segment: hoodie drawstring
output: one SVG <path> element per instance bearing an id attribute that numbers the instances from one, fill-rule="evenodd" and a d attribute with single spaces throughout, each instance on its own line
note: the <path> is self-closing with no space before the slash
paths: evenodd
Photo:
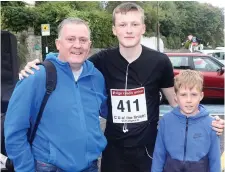
<path id="1" fill-rule="evenodd" d="M 126 73 L 125 86 L 125 97 L 127 93 L 127 85 L 128 73 L 130 62 L 127 66 Z M 124 133 L 129 132 L 127 125 L 127 123 L 124 123 L 123 127 L 123 131 Z"/>

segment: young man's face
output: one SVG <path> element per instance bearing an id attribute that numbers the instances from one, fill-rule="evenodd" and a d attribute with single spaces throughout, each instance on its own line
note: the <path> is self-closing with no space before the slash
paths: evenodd
<path id="1" fill-rule="evenodd" d="M 130 11 L 125 14 L 123 13 L 119 13 L 115 14 L 115 26 L 113 26 L 113 34 L 118 38 L 120 45 L 126 48 L 131 48 L 136 46 L 139 44 L 140 44 L 141 37 L 145 32 L 145 25 L 142 20 L 142 16 L 140 12 L 136 11 Z"/>
<path id="2" fill-rule="evenodd" d="M 59 52 L 59 58 L 62 60 L 71 64 L 82 64 L 86 59 L 88 55 L 90 49 L 91 41 L 90 41 L 88 28 L 83 24 L 78 24 L 71 23 L 64 25 L 61 31 L 61 33 L 59 39 L 56 40 L 56 46 Z"/>
<path id="3" fill-rule="evenodd" d="M 198 107 L 198 106 L 204 95 L 203 96 L 203 92 L 199 91 L 200 90 L 196 88 L 196 86 L 191 89 L 188 87 L 182 86 L 184 87 L 179 88 L 177 94 L 176 92 L 176 96 L 177 102 L 180 107 L 181 113 L 187 116 L 194 115 L 195 115 L 199 112 Z"/>

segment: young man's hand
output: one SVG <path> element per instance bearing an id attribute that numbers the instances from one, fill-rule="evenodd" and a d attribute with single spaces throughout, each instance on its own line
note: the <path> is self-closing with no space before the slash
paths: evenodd
<path id="1" fill-rule="evenodd" d="M 19 76 L 19 80 L 21 80 L 25 78 L 23 77 L 27 77 L 31 74 L 35 74 L 34 73 L 31 69 L 33 68 L 37 70 L 41 69 L 36 65 L 41 62 L 40 61 L 39 59 L 36 59 L 32 61 L 27 63 L 23 70 L 20 71 Z"/>
<path id="2" fill-rule="evenodd" d="M 214 129 L 217 133 L 217 135 L 222 135 L 223 134 L 225 121 L 217 116 L 214 117 L 215 120 L 212 121 L 212 125 L 213 131 Z"/>

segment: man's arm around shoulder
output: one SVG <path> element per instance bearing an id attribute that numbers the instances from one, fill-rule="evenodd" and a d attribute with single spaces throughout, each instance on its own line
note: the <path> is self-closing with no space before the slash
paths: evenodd
<path id="1" fill-rule="evenodd" d="M 104 64 L 104 59 L 106 55 L 106 50 L 102 50 L 98 52 L 89 57 L 88 60 L 92 62 L 97 69 L 102 72 Z"/>
<path id="2" fill-rule="evenodd" d="M 218 135 L 217 136 L 216 132 L 210 129 L 211 131 L 211 144 L 208 156 L 209 156 L 208 159 L 209 157 L 209 162 L 210 172 L 218 172 L 216 171 L 220 172 L 221 170 L 220 152 L 220 139 Z"/>

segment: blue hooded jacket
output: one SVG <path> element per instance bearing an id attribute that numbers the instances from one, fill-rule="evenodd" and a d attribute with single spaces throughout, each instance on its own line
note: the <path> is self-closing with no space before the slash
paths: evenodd
<path id="1" fill-rule="evenodd" d="M 103 115 L 107 115 L 106 97 L 105 82 L 103 76 L 93 65 L 90 61 L 86 60 L 83 65 L 83 70 L 78 80 L 76 82 L 68 62 L 62 62 L 57 58 L 57 54 L 49 53 L 46 58 L 55 64 L 57 72 L 57 83 L 55 91 L 50 96 L 43 113 L 35 138 L 31 147 L 27 140 L 27 132 L 30 127 L 30 122 L 34 125 L 45 91 L 46 77 L 45 68 L 41 65 L 39 71 L 35 71 L 35 74 L 23 80 L 18 82 L 16 87 L 10 100 L 6 116 L 5 124 L 5 140 L 7 153 L 10 159 L 12 159 L 17 172 L 35 172 L 35 159 L 43 162 L 52 164 L 65 171 L 72 172 L 76 172 L 81 171 L 89 166 L 92 162 L 98 158 L 105 147 L 107 143 L 106 139 L 100 127 L 99 112 Z"/>
<path id="2" fill-rule="evenodd" d="M 169 113 L 165 114 L 160 121 L 158 133 L 153 156 L 152 172 L 179 172 L 183 171 L 188 172 L 220 172 L 220 145 L 219 138 L 214 130 L 212 130 L 211 125 L 213 119 L 202 105 L 199 105 L 200 112 L 194 116 L 187 117 L 180 113 L 180 107 L 175 108 Z"/>

